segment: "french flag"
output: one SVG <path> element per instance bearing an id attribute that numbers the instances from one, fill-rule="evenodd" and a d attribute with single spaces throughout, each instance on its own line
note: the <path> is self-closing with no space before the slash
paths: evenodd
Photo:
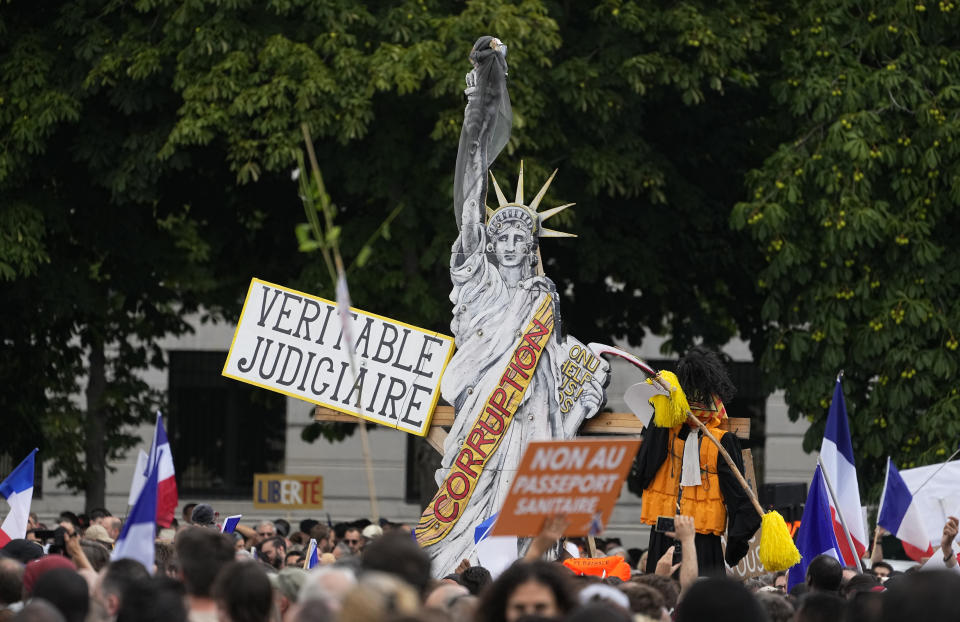
<path id="1" fill-rule="evenodd" d="M 158 502 L 158 481 L 159 461 L 154 461 L 138 498 L 124 524 L 115 544 L 111 557 L 112 560 L 127 558 L 140 562 L 151 575 L 154 571 L 155 551 L 156 521 Z"/>
<path id="2" fill-rule="evenodd" d="M 820 454 L 825 476 L 832 486 L 837 499 L 835 505 L 829 497 L 831 517 L 836 539 L 840 547 L 842 564 L 850 566 L 858 566 L 858 560 L 865 554 L 867 538 L 861 510 L 861 504 L 856 470 L 844 398 L 840 380 L 838 377 L 830 408 Z M 839 516 L 842 516 L 856 551 L 852 552 Z"/>
<path id="3" fill-rule="evenodd" d="M 490 534 L 499 515 L 498 511 L 483 521 L 474 528 L 475 551 L 480 565 L 489 570 L 493 578 L 498 577 L 501 573 L 518 559 L 518 539 L 514 536 L 491 536 Z"/>
<path id="4" fill-rule="evenodd" d="M 170 447 L 162 420 L 162 416 L 158 411 L 154 437 L 148 460 L 148 465 L 157 465 L 157 479 L 156 523 L 162 527 L 169 527 L 173 520 L 178 502 L 178 494 L 175 476 L 174 464 Z"/>
<path id="5" fill-rule="evenodd" d="M 12 540 L 25 538 L 32 499 L 34 480 L 35 454 L 39 451 L 35 448 L 10 474 L 0 485 L 0 495 L 6 499 L 10 507 L 9 512 L 0 526 L 0 549 Z"/>
<path id="6" fill-rule="evenodd" d="M 795 585 L 805 582 L 807 566 L 817 555 L 826 554 L 839 559 L 840 549 L 834 530 L 833 520 L 829 500 L 820 466 L 818 465 L 810 485 L 801 522 L 796 538 L 796 545 L 802 557 L 800 561 L 788 570 L 788 592 Z"/>
<path id="7" fill-rule="evenodd" d="M 319 556 L 317 543 L 316 539 L 311 539 L 308 548 L 304 563 L 304 569 L 308 570 L 319 566 Z"/>
<path id="8" fill-rule="evenodd" d="M 901 540 L 905 553 L 916 561 L 933 556 L 933 549 L 918 507 L 914 502 L 913 496 L 890 458 L 888 457 L 887 470 L 876 523 Z"/>

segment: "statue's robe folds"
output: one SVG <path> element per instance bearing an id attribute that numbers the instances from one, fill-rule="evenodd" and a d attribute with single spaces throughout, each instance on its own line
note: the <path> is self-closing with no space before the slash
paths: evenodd
<path id="1" fill-rule="evenodd" d="M 521 401 L 496 451 L 490 456 L 479 477 L 475 489 L 456 523 L 443 540 L 425 548 L 433 560 L 433 572 L 437 577 L 453 572 L 462 559 L 469 558 L 475 563 L 474 528 L 502 507 L 525 447 L 530 441 L 572 438 L 585 418 L 593 416 L 603 403 L 603 395 L 596 395 L 591 404 L 583 405 L 583 396 L 565 413 L 561 412 L 558 388 L 564 383 L 561 367 L 573 346 L 586 347 L 572 337 L 560 338 L 555 285 L 545 276 L 534 276 L 523 280 L 514 288 L 509 287 L 486 251 L 487 239 L 482 225 L 464 225 L 477 227 L 480 241 L 472 253 L 463 253 L 460 236 L 453 245 L 450 270 L 453 287 L 449 298 L 454 306 L 451 327 L 458 349 L 444 372 L 441 388 L 442 397 L 455 408 L 456 416 L 445 443 L 442 465 L 435 477 L 440 486 L 461 449 L 467 435 L 508 366 L 519 339 L 545 298 L 549 298 L 554 312 L 554 328 Z M 602 386 L 608 371 L 607 363 L 599 358 L 599 367 L 595 376 Z M 587 383 L 582 390 L 597 393 L 596 385 Z"/>

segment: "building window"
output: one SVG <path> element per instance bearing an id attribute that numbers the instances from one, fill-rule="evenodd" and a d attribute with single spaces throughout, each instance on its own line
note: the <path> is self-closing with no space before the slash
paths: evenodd
<path id="1" fill-rule="evenodd" d="M 179 494 L 183 498 L 189 497 L 201 500 L 215 498 L 251 498 L 254 473 L 282 472 L 284 467 L 286 420 L 285 412 L 286 400 L 282 395 L 223 377 L 221 373 L 227 355 L 227 351 L 170 351 L 169 356 L 169 401 L 167 431 L 174 460 Z"/>

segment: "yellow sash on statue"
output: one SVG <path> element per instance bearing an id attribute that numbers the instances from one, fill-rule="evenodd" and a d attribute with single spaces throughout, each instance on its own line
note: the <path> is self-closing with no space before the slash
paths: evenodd
<path id="1" fill-rule="evenodd" d="M 442 540 L 456 523 L 474 490 L 482 470 L 499 445 L 519 406 L 555 325 L 551 295 L 546 295 L 514 349 L 509 363 L 498 381 L 498 385 L 484 403 L 483 411 L 478 415 L 446 477 L 432 501 L 425 509 L 415 530 L 418 543 L 422 546 L 432 545 Z"/>

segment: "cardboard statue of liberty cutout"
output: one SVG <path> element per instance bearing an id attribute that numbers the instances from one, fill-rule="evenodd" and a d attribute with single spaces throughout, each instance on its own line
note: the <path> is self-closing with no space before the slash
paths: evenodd
<path id="1" fill-rule="evenodd" d="M 482 37 L 469 55 L 474 67 L 467 77 L 467 100 L 456 166 L 454 208 L 459 233 L 451 252 L 453 318 L 451 326 L 457 349 L 442 378 L 441 394 L 457 413 L 445 443 L 441 469 L 437 472 L 438 491 L 416 526 L 416 538 L 433 559 L 433 572 L 437 577 L 453 572 L 462 559 L 474 557 L 474 528 L 501 509 L 526 444 L 534 440 L 567 439 L 575 436 L 582 422 L 597 413 L 604 402 L 609 365 L 576 339 L 560 334 L 559 298 L 554 283 L 544 275 L 539 257 L 539 237 L 574 237 L 543 227 L 544 221 L 570 205 L 537 212 L 553 177 L 525 205 L 522 165 L 513 202 L 508 200 L 488 169 L 509 138 L 511 115 L 506 85 L 506 46 L 493 37 Z M 486 207 L 488 179 L 492 180 L 498 204 L 496 210 Z"/>

